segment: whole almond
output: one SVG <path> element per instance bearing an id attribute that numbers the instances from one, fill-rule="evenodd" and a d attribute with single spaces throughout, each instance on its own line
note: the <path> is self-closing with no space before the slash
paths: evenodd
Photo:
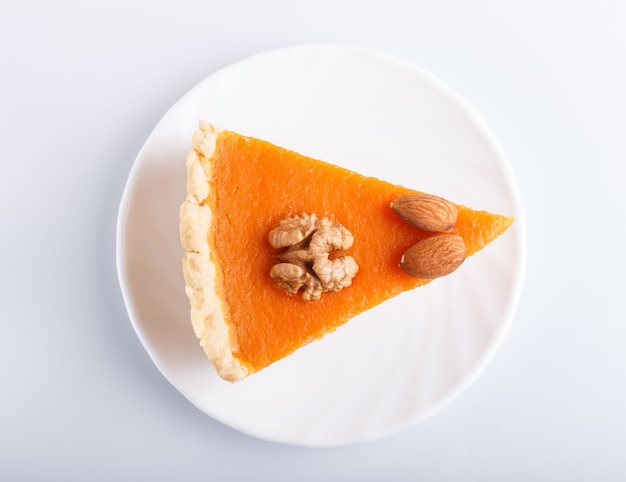
<path id="1" fill-rule="evenodd" d="M 428 237 L 416 243 L 405 252 L 400 261 L 400 267 L 408 274 L 417 278 L 426 279 L 433 279 L 450 274 L 454 271 L 461 265 L 465 258 L 465 245 L 462 237 L 454 234 L 441 234 Z"/>
<path id="2" fill-rule="evenodd" d="M 458 213 L 455 205 L 447 200 L 437 196 L 421 193 L 416 193 L 403 196 L 398 198 L 391 203 L 390 207 L 396 214 L 409 223 L 422 229 L 435 232 L 443 232 L 450 231 L 456 222 Z"/>

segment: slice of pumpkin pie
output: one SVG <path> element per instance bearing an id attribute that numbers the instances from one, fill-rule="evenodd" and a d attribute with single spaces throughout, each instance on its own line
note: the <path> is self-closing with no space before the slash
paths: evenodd
<path id="1" fill-rule="evenodd" d="M 278 147 L 268 142 L 200 123 L 187 158 L 187 195 L 180 212 L 180 236 L 184 254 L 183 267 L 193 329 L 222 379 L 238 381 L 288 355 L 308 342 L 322 337 L 355 316 L 402 292 L 425 284 L 458 268 L 466 257 L 476 253 L 511 226 L 514 218 L 471 209 L 434 196 L 382 181 Z"/>

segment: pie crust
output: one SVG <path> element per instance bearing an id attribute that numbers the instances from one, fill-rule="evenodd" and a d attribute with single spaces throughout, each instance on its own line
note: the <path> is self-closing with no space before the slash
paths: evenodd
<path id="1" fill-rule="evenodd" d="M 192 138 L 192 149 L 186 158 L 187 174 L 187 194 L 180 211 L 180 233 L 181 243 L 185 253 L 183 260 L 183 269 L 186 285 L 185 290 L 191 305 L 191 320 L 194 331 L 207 356 L 211 359 L 219 375 L 226 380 L 233 382 L 243 379 L 248 375 L 248 370 L 233 354 L 237 349 L 236 340 L 225 318 L 214 254 L 207 235 L 212 229 L 213 216 L 209 205 L 202 202 L 209 196 L 209 188 L 212 177 L 212 165 L 209 161 L 214 152 L 217 136 L 221 130 L 202 122 Z"/>

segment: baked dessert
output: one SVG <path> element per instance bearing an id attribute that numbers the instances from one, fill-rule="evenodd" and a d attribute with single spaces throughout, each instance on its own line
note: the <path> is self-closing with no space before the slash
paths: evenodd
<path id="1" fill-rule="evenodd" d="M 187 160 L 187 193 L 180 212 L 180 234 L 184 255 L 183 266 L 187 294 L 190 300 L 192 325 L 201 345 L 222 378 L 231 382 L 238 381 L 288 355 L 300 347 L 331 332 L 354 316 L 400 293 L 423 285 L 458 268 L 465 258 L 482 249 L 510 226 L 514 218 L 476 210 L 310 158 L 259 139 L 248 137 L 202 122 L 194 134 Z"/>

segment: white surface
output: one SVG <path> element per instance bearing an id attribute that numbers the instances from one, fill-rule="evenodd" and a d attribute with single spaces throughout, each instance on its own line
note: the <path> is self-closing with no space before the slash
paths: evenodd
<path id="1" fill-rule="evenodd" d="M 269 51 L 238 62 L 203 80 L 165 114 L 142 148 L 133 166 L 120 206 L 117 253 L 120 281 L 132 323 L 153 361 L 167 379 L 196 406 L 215 419 L 248 434 L 270 441 L 308 446 L 328 447 L 379 439 L 433 415 L 467 388 L 485 367 L 509 329 L 523 281 L 526 243 L 523 209 L 509 163 L 493 136 L 472 110 L 437 79 L 417 67 L 376 51 L 344 46 L 308 45 Z M 403 295 L 355 318 L 345 327 L 234 386 L 220 379 L 193 335 L 189 318 L 189 304 L 183 289 L 178 213 L 184 194 L 186 169 L 184 161 L 199 120 L 210 120 L 222 127 L 267 140 L 356 171 L 442 195 L 481 209 L 489 209 L 517 217 L 513 227 L 487 249 L 465 263 L 454 275 Z M 381 161 L 380 146 L 385 146 L 385 159 Z"/>
<path id="2" fill-rule="evenodd" d="M 619 251 L 625 237 L 626 83 L 626 4 L 617 1 L 407 2 L 321 1 L 302 5 L 280 0 L 261 2 L 109 2 L 101 4 L 8 0 L 0 5 L 0 133 L 0 210 L 5 228 L 0 253 L 0 340 L 2 395 L 0 402 L 0 478 L 10 480 L 456 480 L 626 480 L 626 384 L 625 259 Z M 345 43 L 380 49 L 428 69 L 457 91 L 481 114 L 505 149 L 519 183 L 527 214 L 528 258 L 526 282 L 511 331 L 486 370 L 468 390 L 431 419 L 383 440 L 340 448 L 306 449 L 258 441 L 217 423 L 192 406 L 158 372 L 135 335 L 125 311 L 115 273 L 115 225 L 118 203 L 133 160 L 156 122 L 183 93 L 215 70 L 258 51 L 307 42 Z"/>

